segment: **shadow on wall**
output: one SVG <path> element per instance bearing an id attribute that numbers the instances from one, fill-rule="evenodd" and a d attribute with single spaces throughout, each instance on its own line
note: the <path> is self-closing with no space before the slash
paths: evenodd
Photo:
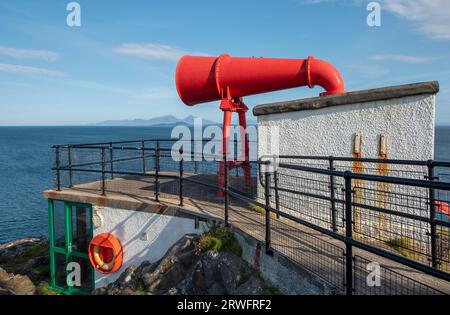
<path id="1" fill-rule="evenodd" d="M 182 237 L 187 234 L 200 234 L 206 231 L 206 227 L 201 225 L 195 230 L 195 223 L 194 219 L 153 213 L 127 210 L 107 208 L 103 208 L 100 212 L 104 219 L 104 225 L 100 228 L 95 230 L 95 234 L 106 233 L 110 233 L 117 237 L 122 243 L 124 254 L 123 264 L 120 270 L 116 273 L 108 275 L 104 275 L 96 272 L 96 287 L 101 287 L 116 280 L 125 269 L 132 265 L 139 265 L 145 261 L 155 262 L 161 259 L 170 247 Z"/>

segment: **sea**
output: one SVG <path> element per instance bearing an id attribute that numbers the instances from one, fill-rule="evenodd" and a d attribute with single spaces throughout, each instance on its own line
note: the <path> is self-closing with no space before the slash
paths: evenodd
<path id="1" fill-rule="evenodd" d="M 53 159 L 51 146 L 56 144 L 89 143 L 164 138 L 170 138 L 172 128 L 168 127 L 108 127 L 91 126 L 87 127 L 0 127 L 0 243 L 6 242 L 30 236 L 48 236 L 47 200 L 41 195 L 44 190 L 54 188 L 54 175 L 51 170 Z M 437 127 L 436 133 L 435 158 L 442 161 L 450 161 L 450 126 L 448 127 Z"/>

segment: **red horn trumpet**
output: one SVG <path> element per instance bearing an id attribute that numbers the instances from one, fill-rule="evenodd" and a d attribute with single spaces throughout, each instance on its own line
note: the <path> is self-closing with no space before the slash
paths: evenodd
<path id="1" fill-rule="evenodd" d="M 191 106 L 202 103 L 221 100 L 220 109 L 224 112 L 223 133 L 223 156 L 228 153 L 229 134 L 232 112 L 238 112 L 241 131 L 246 129 L 246 121 L 245 114 L 248 109 L 241 99 L 246 96 L 304 86 L 312 88 L 317 85 L 325 89 L 321 96 L 344 93 L 344 83 L 338 70 L 332 65 L 324 61 L 310 57 L 306 59 L 245 58 L 232 57 L 228 55 L 222 55 L 218 57 L 205 57 L 185 56 L 181 58 L 177 66 L 176 75 L 176 84 L 178 93 L 181 99 L 186 105 Z M 246 185 L 251 185 L 248 141 L 245 131 L 241 136 L 245 158 L 244 162 L 228 161 L 229 168 L 243 167 Z M 219 172 L 219 187 L 223 187 L 224 163 L 222 161 Z"/>

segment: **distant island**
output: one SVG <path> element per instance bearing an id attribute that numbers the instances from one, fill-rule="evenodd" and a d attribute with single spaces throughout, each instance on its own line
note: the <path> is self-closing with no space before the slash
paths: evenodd
<path id="1" fill-rule="evenodd" d="M 104 121 L 94 124 L 96 126 L 143 126 L 162 127 L 167 126 L 182 125 L 193 126 L 195 117 L 191 115 L 183 119 L 178 118 L 172 115 L 163 116 L 147 119 L 141 119 L 119 120 L 108 120 Z M 212 125 L 221 125 L 221 123 L 206 119 L 202 119 L 203 126 Z M 248 124 L 256 124 L 256 120 L 249 119 Z"/>

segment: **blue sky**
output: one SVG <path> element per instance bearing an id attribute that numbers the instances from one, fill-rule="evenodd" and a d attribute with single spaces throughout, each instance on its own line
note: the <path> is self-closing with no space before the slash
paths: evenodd
<path id="1" fill-rule="evenodd" d="M 185 53 L 216 55 L 227 53 L 236 56 L 255 56 L 297 58 L 305 58 L 310 55 L 332 62 L 340 71 L 349 91 L 430 80 L 440 80 L 441 88 L 437 101 L 437 123 L 450 125 L 450 7 L 447 0 L 390 0 L 380 1 L 382 8 L 382 27 L 370 28 L 366 22 L 368 1 L 356 0 L 306 0 L 264 1 L 248 0 L 210 1 L 78 0 L 81 7 L 81 27 L 70 28 L 66 23 L 66 5 L 71 1 L 55 0 L 26 1 L 16 0 L 0 2 L 0 125 L 43 125 L 84 124 L 113 119 L 149 118 L 169 114 L 179 117 L 193 115 L 219 121 L 222 115 L 216 102 L 187 108 L 178 98 L 175 87 L 174 74 L 177 59 Z M 299 88 L 291 90 L 248 97 L 245 102 L 251 107 L 263 103 L 318 95 L 322 89 Z"/>

